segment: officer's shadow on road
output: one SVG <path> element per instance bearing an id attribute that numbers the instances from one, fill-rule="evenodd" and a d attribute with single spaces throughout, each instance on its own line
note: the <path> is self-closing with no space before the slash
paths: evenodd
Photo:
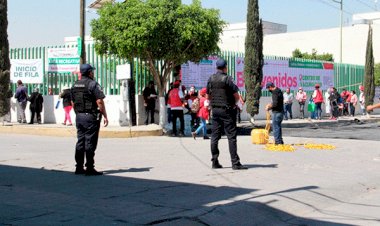
<path id="1" fill-rule="evenodd" d="M 126 169 L 110 170 L 106 170 L 102 172 L 106 175 L 118 174 L 120 173 L 137 172 L 145 172 L 149 171 L 154 167 L 146 167 L 142 168 L 130 168 Z"/>
<path id="2" fill-rule="evenodd" d="M 173 181 L 166 181 L 109 175 L 118 172 L 128 172 L 128 170 L 147 170 L 151 168 L 131 169 L 109 171 L 107 176 L 90 176 L 76 175 L 72 172 L 55 171 L 40 169 L 0 165 L 0 210 L 0 225 L 37 225 L 43 222 L 53 225 L 82 225 L 86 224 L 99 225 L 157 225 L 163 223 L 174 225 L 288 225 L 348 225 L 335 223 L 333 219 L 342 219 L 342 213 L 337 212 L 329 215 L 329 221 L 311 219 L 300 217 L 273 207 L 272 203 L 282 201 L 279 197 L 291 197 L 294 201 L 297 192 L 317 191 L 319 187 L 315 186 L 298 187 L 267 193 L 253 189 L 225 186 L 214 186 Z M 311 208 L 315 211 L 321 211 L 303 199 L 295 205 L 305 205 L 305 208 Z M 355 222 L 355 218 L 362 218 L 351 214 L 346 219 Z M 270 199 L 266 202 L 257 200 L 264 196 Z M 323 197 L 316 193 L 312 194 Z M 374 222 L 369 220 L 369 224 Z"/>

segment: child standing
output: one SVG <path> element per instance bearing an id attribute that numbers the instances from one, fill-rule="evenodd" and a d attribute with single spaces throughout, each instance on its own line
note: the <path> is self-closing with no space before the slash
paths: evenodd
<path id="1" fill-rule="evenodd" d="M 208 98 L 206 94 L 207 89 L 206 88 L 202 88 L 200 91 L 200 107 L 198 113 L 198 117 L 200 118 L 201 122 L 201 123 L 194 133 L 193 131 L 192 134 L 192 135 L 195 140 L 198 133 L 199 134 L 200 131 L 203 130 L 203 138 L 206 139 L 210 139 L 207 135 L 207 131 L 206 122 L 209 118 L 209 102 Z"/>

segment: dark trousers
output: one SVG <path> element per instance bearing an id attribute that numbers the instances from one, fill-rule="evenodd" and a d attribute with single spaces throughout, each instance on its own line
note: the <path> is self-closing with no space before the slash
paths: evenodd
<path id="1" fill-rule="evenodd" d="M 30 123 L 32 124 L 34 123 L 34 119 L 36 115 L 37 117 L 37 123 L 41 123 L 41 112 L 38 112 L 31 110 L 31 118 Z"/>
<path id="2" fill-rule="evenodd" d="M 350 107 L 350 114 L 353 116 L 355 116 L 355 107 L 351 102 Z"/>
<path id="3" fill-rule="evenodd" d="M 155 107 L 150 106 L 146 106 L 148 107 L 145 107 L 145 116 L 146 114 L 145 124 L 148 125 L 149 119 L 149 115 L 150 117 L 150 123 L 153 124 L 154 124 L 154 119 Z"/>
<path id="4" fill-rule="evenodd" d="M 273 111 L 272 114 L 272 122 L 273 132 L 275 143 L 276 144 L 284 144 L 282 136 L 282 124 L 281 124 L 283 120 L 283 114 L 284 113 L 280 112 Z"/>
<path id="5" fill-rule="evenodd" d="M 304 114 L 305 102 L 299 102 L 300 112 L 300 117 L 303 119 L 304 118 Z"/>
<path id="6" fill-rule="evenodd" d="M 94 161 L 95 151 L 97 147 L 100 124 L 101 118 L 97 118 L 96 114 L 84 113 L 77 113 L 76 116 L 77 140 L 75 156 L 76 164 L 76 168 L 82 168 L 84 163 L 84 158 L 86 155 L 86 166 L 88 170 L 94 168 Z"/>
<path id="7" fill-rule="evenodd" d="M 218 143 L 221 137 L 222 133 L 223 128 L 228 139 L 229 149 L 232 165 L 235 165 L 241 162 L 237 153 L 237 130 L 236 125 L 237 113 L 237 109 L 213 108 L 212 111 L 212 126 L 211 143 L 211 147 L 212 161 L 218 160 L 219 154 Z"/>
<path id="8" fill-rule="evenodd" d="M 284 104 L 284 114 L 286 121 L 288 118 L 288 114 L 289 112 L 289 116 L 291 120 L 293 118 L 292 113 L 292 103 L 287 103 L 289 104 Z"/>
<path id="9" fill-rule="evenodd" d="M 191 113 L 191 120 L 190 124 L 191 126 L 191 130 L 194 131 L 198 128 L 200 119 L 197 117 L 197 113 Z"/>
<path id="10" fill-rule="evenodd" d="M 183 110 L 177 110 L 173 109 L 171 110 L 172 116 L 173 133 L 173 134 L 177 134 L 177 118 L 179 118 L 180 122 L 180 133 L 184 134 L 184 117 Z"/>
<path id="11" fill-rule="evenodd" d="M 321 119 L 322 113 L 322 103 L 315 103 L 315 107 L 316 117 L 317 119 Z"/>

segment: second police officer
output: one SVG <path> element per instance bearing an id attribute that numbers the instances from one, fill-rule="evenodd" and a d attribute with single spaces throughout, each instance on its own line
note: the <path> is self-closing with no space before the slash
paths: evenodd
<path id="1" fill-rule="evenodd" d="M 216 63 L 217 73 L 210 77 L 207 84 L 207 94 L 209 95 L 211 110 L 212 108 L 212 128 L 211 143 L 212 165 L 213 169 L 222 168 L 222 165 L 218 162 L 219 152 L 218 143 L 222 134 L 222 130 L 223 128 L 228 139 L 229 149 L 232 165 L 232 169 L 237 170 L 247 169 L 247 167 L 241 164 L 237 151 L 237 130 L 236 126 L 237 112 L 236 104 L 239 100 L 238 88 L 234 83 L 232 77 L 227 75 L 227 62 L 223 59 L 219 59 Z"/>
<path id="2" fill-rule="evenodd" d="M 74 109 L 76 116 L 77 140 L 76 148 L 75 152 L 76 168 L 75 174 L 84 174 L 89 176 L 94 175 L 102 175 L 103 173 L 95 170 L 94 165 L 94 158 L 97 145 L 100 126 L 102 115 L 104 118 L 104 126 L 108 126 L 108 120 L 105 105 L 103 100 L 105 96 L 101 89 L 100 85 L 94 80 L 94 74 L 93 72 L 95 68 L 88 64 L 82 64 L 80 67 L 80 72 L 82 76 L 81 80 L 75 82 L 71 92 Z M 86 155 L 86 171 L 84 168 L 84 161 Z"/>

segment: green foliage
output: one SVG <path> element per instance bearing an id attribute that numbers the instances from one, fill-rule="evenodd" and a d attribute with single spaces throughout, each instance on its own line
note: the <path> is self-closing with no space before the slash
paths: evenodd
<path id="1" fill-rule="evenodd" d="M 259 18 L 258 0 L 248 0 L 247 27 L 247 34 L 245 42 L 245 54 L 244 65 L 245 63 L 244 71 L 247 105 L 247 111 L 252 117 L 259 113 L 259 102 L 261 95 L 261 86 L 263 75 L 262 69 L 264 60 L 263 59 L 263 39 L 262 22 Z"/>
<path id="2" fill-rule="evenodd" d="M 9 112 L 10 108 L 10 103 L 9 99 L 11 95 L 10 86 L 10 75 L 9 71 L 10 69 L 9 50 L 9 46 L 7 30 L 8 23 L 7 14 L 7 0 L 0 0 L 0 117 L 4 116 Z"/>
<path id="3" fill-rule="evenodd" d="M 375 82 L 375 86 L 380 86 L 380 63 L 376 63 L 378 64 L 375 64 L 374 73 Z"/>
<path id="4" fill-rule="evenodd" d="M 327 61 L 334 62 L 334 59 L 332 54 L 328 53 L 318 54 L 317 51 L 318 50 L 312 49 L 312 53 L 310 54 L 306 52 L 302 53 L 297 47 L 292 53 L 292 57 L 296 58 L 307 59 L 316 60 Z"/>
<path id="5" fill-rule="evenodd" d="M 373 48 L 372 31 L 372 27 L 370 26 L 369 28 L 368 35 L 366 51 L 365 73 L 364 80 L 364 88 L 365 102 L 366 108 L 368 105 L 372 105 L 374 101 L 375 91 L 374 65 Z"/>
<path id="6" fill-rule="evenodd" d="M 225 25 L 224 21 L 220 20 L 219 11 L 212 9 L 203 9 L 199 0 L 194 0 L 192 4 L 188 5 L 181 4 L 181 0 L 129 0 L 122 3 L 108 4 L 99 10 L 99 18 L 91 22 L 92 28 L 92 35 L 96 41 L 95 46 L 96 51 L 101 54 L 108 54 L 127 59 L 134 57 L 138 57 L 146 61 L 154 78 L 159 90 L 160 96 L 164 94 L 165 86 L 168 78 L 174 67 L 189 60 L 197 62 L 204 57 L 219 50 L 218 43 L 222 30 Z M 155 65 L 159 61 L 163 61 L 162 67 L 157 69 Z"/>

